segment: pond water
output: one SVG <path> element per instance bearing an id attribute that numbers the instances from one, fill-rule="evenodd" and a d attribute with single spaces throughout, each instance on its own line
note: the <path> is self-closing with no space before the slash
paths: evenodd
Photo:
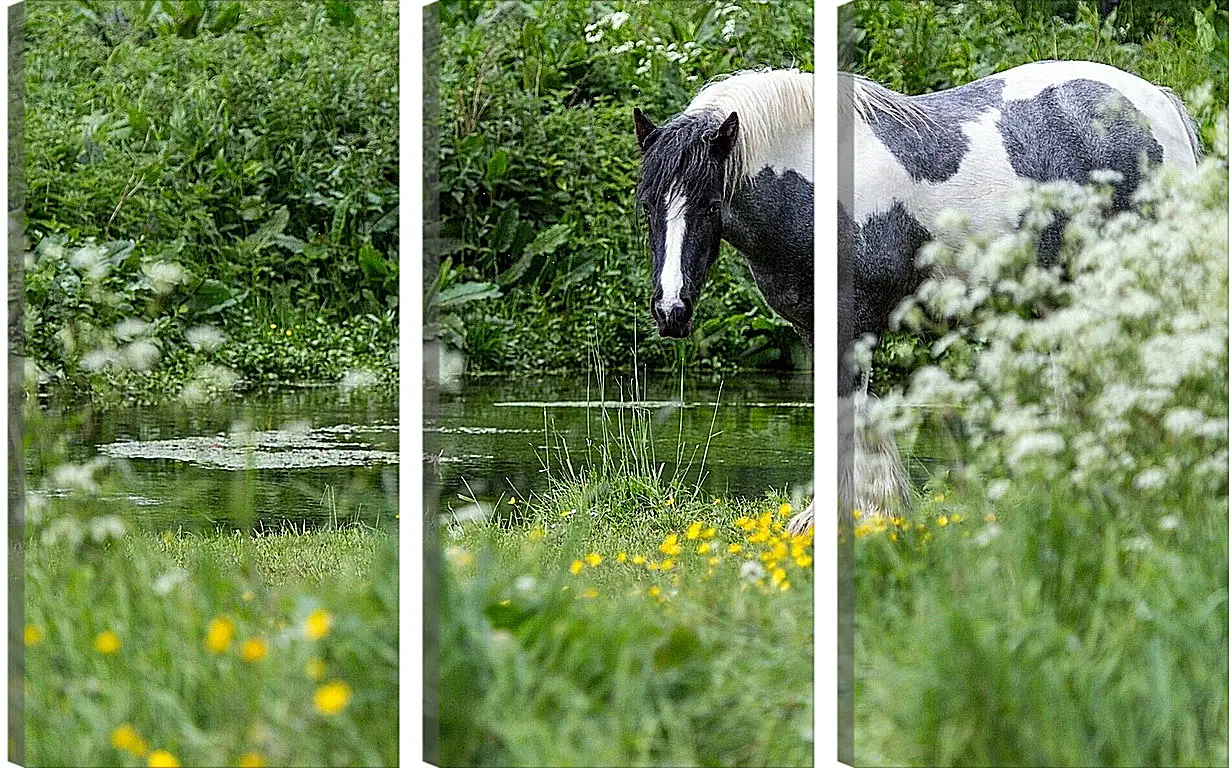
<path id="1" fill-rule="evenodd" d="M 493 504 L 503 497 L 545 492 L 553 477 L 567 474 L 560 446 L 566 446 L 573 470 L 578 471 L 598 455 L 602 444 L 618 446 L 620 426 L 626 434 L 637 421 L 648 424 L 652 439 L 643 443 L 666 480 L 677 476 L 690 486 L 699 481 L 710 494 L 759 497 L 769 490 L 810 490 L 813 467 L 813 380 L 809 374 L 742 374 L 724 379 L 688 375 L 681 384 L 667 374 L 650 373 L 640 382 L 627 375 L 608 374 L 601 385 L 590 376 L 521 378 L 467 377 L 451 392 L 441 394 L 438 423 L 427 425 L 425 471 L 432 474 L 440 490 L 440 510 L 463 514 L 475 507 L 461 496 L 477 499 L 482 505 Z"/>
<path id="2" fill-rule="evenodd" d="M 123 408 L 105 412 L 51 405 L 27 423 L 27 429 L 68 432 L 67 459 L 83 463 L 100 456 L 110 457 L 117 470 L 93 503 L 101 504 L 144 528 L 197 531 L 247 525 L 276 531 L 289 524 L 299 528 L 357 521 L 384 528 L 393 524 L 397 512 L 398 404 L 395 394 L 341 391 L 336 386 L 253 393 L 207 404 Z M 51 475 L 39 480 L 37 462 L 32 457 L 27 461 L 31 492 L 55 498 L 80 494 Z"/>

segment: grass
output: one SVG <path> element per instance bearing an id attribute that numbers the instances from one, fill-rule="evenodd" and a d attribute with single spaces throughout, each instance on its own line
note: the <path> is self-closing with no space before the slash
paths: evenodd
<path id="1" fill-rule="evenodd" d="M 397 692 L 397 561 L 395 537 L 369 530 L 348 528 L 308 533 L 184 536 L 130 533 L 103 542 L 78 545 L 32 543 L 25 550 L 25 673 L 26 763 L 32 765 L 391 765 L 397 762 Z"/>
<path id="2" fill-rule="evenodd" d="M 446 532 L 441 580 L 441 748 L 443 765 L 700 765 L 723 764 L 811 765 L 813 748 L 811 537 L 792 539 L 782 530 L 790 506 L 777 495 L 757 500 L 716 499 L 630 474 L 596 473 L 573 481 L 561 481 L 543 498 L 502 502 L 518 510 L 515 523 L 466 525 Z"/>

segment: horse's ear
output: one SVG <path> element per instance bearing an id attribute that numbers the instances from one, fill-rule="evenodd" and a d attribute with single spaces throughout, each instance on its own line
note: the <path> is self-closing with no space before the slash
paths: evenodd
<path id="1" fill-rule="evenodd" d="M 656 132 L 657 128 L 649 118 L 638 108 L 634 108 L 633 116 L 634 116 L 636 135 L 638 143 L 642 152 L 646 149 L 651 136 Z"/>
<path id="2" fill-rule="evenodd" d="M 739 119 L 736 111 L 731 113 L 713 135 L 711 142 L 712 153 L 718 162 L 722 162 L 729 156 L 735 145 L 739 131 Z"/>

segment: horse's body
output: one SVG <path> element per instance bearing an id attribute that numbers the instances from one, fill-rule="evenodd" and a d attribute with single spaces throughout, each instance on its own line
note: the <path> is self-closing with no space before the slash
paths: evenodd
<path id="1" fill-rule="evenodd" d="M 841 178 L 838 207 L 838 397 L 849 415 L 862 382 L 849 356 L 857 339 L 881 336 L 897 303 L 916 290 L 929 273 L 915 261 L 919 248 L 931 239 L 939 213 L 953 209 L 968 218 L 969 233 L 991 235 L 1017 227 L 1021 213 L 1014 194 L 1024 180 L 1089 182 L 1094 170 L 1116 171 L 1114 207 L 1125 209 L 1141 177 L 1141 161 L 1193 167 L 1199 156 L 1199 142 L 1183 105 L 1171 92 L 1108 66 L 1086 62 L 1040 62 L 1020 67 L 947 91 L 909 98 L 853 75 L 840 74 L 838 114 L 853 124 L 854 178 Z M 662 336 L 683 337 L 690 333 L 692 311 L 723 237 L 743 254 L 766 301 L 795 327 L 809 345 L 813 338 L 813 248 L 812 75 L 793 71 L 742 73 L 706 86 L 682 115 L 658 128 L 636 110 L 636 129 L 644 160 L 638 198 L 648 214 L 654 262 L 653 315 Z M 908 482 L 890 438 L 862 446 L 852 418 L 843 418 L 839 446 L 845 458 L 839 480 L 842 511 L 883 509 L 907 493 Z M 1038 250 L 1044 262 L 1057 260 L 1061 220 L 1044 233 Z M 793 531 L 811 525 L 813 506 L 790 523 Z"/>

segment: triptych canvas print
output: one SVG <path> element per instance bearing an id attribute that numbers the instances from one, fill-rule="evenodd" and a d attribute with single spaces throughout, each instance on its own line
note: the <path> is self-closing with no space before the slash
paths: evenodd
<path id="1" fill-rule="evenodd" d="M 31 0 L 8 7 L 8 761 L 20 765 L 76 766 L 1145 765 L 1229 765 L 1229 10 L 1188 0 L 862 0 L 825 6 L 805 0 L 507 0 L 238 2 L 230 0 Z"/>

